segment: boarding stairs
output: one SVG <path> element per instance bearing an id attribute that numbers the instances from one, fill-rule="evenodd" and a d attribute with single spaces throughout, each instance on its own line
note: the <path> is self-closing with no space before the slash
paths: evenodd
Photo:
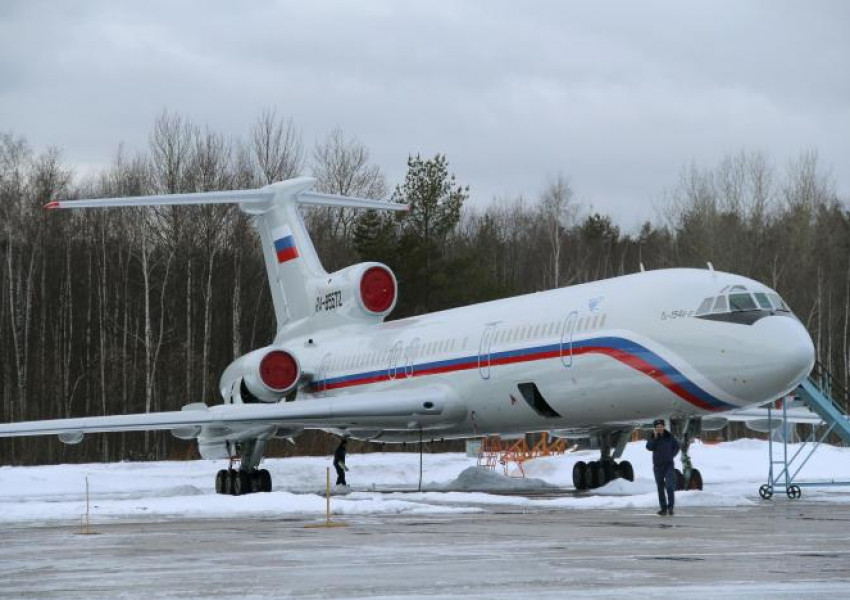
<path id="1" fill-rule="evenodd" d="M 800 481 L 798 477 L 803 468 L 822 443 L 831 435 L 837 436 L 845 445 L 850 445 L 850 397 L 846 388 L 842 385 L 818 361 L 809 377 L 800 384 L 792 401 L 781 399 L 778 407 L 768 406 L 768 431 L 773 431 L 775 423 L 783 434 L 781 443 L 774 442 L 773 435 L 769 436 L 769 450 L 770 460 L 768 482 L 758 489 L 762 498 L 771 499 L 776 488 L 783 487 L 788 498 L 795 499 L 801 496 L 803 487 L 848 486 L 850 481 Z M 808 437 L 789 458 L 788 426 L 794 422 L 788 418 L 790 405 L 799 401 L 821 418 L 825 427 L 820 433 L 813 424 Z"/>
<path id="2" fill-rule="evenodd" d="M 562 438 L 551 440 L 546 432 L 541 432 L 536 444 L 530 447 L 525 436 L 518 440 L 501 440 L 499 436 L 491 436 L 483 438 L 478 455 L 478 465 L 495 471 L 497 464 L 501 466 L 505 475 L 509 475 L 511 462 L 515 464 L 520 477 L 525 477 L 523 463 L 534 458 L 557 455 L 562 455 L 567 451 L 566 440 Z"/>

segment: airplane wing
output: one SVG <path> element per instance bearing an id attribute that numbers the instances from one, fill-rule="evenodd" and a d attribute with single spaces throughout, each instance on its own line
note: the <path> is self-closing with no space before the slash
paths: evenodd
<path id="1" fill-rule="evenodd" d="M 0 437 L 11 437 L 45 435 L 58 435 L 66 443 L 76 443 L 87 433 L 163 430 L 179 430 L 185 438 L 197 437 L 202 430 L 210 427 L 281 426 L 299 426 L 307 428 L 329 428 L 368 427 L 408 429 L 449 425 L 458 421 L 465 416 L 465 408 L 443 388 L 434 387 L 400 392 L 378 392 L 268 404 L 231 404 L 208 407 L 202 404 L 191 404 L 178 411 L 34 421 L 0 424 Z"/>

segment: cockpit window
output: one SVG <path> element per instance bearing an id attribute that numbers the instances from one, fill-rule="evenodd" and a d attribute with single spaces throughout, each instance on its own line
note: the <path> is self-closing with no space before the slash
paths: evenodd
<path id="1" fill-rule="evenodd" d="M 761 308 L 767 310 L 772 310 L 773 306 L 772 308 L 770 301 L 765 293 L 759 292 L 755 292 L 754 295 L 760 307 Z"/>
<path id="2" fill-rule="evenodd" d="M 715 297 L 704 298 L 701 302 L 698 309 L 691 314 L 700 319 L 717 322 L 724 322 L 747 325 L 752 325 L 763 318 L 776 316 L 780 313 L 787 313 L 780 316 L 788 316 L 796 319 L 788 306 L 777 293 L 771 290 L 759 291 L 750 290 L 746 286 L 738 284 L 724 287 Z"/>
<path id="3" fill-rule="evenodd" d="M 742 311 L 757 310 L 758 308 L 751 295 L 746 292 L 732 292 L 729 296 L 730 307 L 732 311 Z"/>
<path id="4" fill-rule="evenodd" d="M 713 307 L 712 312 L 716 313 L 723 312 L 727 312 L 728 308 L 727 299 L 725 295 L 721 295 L 715 299 Z"/>
<path id="5" fill-rule="evenodd" d="M 709 313 L 712 307 L 714 299 L 713 297 L 709 297 L 704 299 L 695 313 L 697 316 Z"/>
<path id="6" fill-rule="evenodd" d="M 774 306 L 774 309 L 789 312 L 791 311 L 778 294 L 774 293 L 770 293 L 769 297 Z"/>

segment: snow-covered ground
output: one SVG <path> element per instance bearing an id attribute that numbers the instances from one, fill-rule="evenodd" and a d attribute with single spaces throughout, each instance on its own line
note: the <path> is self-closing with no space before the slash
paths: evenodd
<path id="1" fill-rule="evenodd" d="M 162 517 L 195 518 L 243 515 L 320 517 L 325 511 L 324 491 L 330 456 L 265 460 L 263 466 L 273 474 L 274 492 L 235 497 L 214 494 L 213 485 L 215 472 L 226 465 L 220 461 L 95 464 L 0 468 L 0 522 L 78 521 L 86 509 L 85 491 L 88 478 L 92 520 Z M 650 456 L 640 441 L 629 445 L 623 458 L 632 461 L 636 475 L 635 482 L 617 480 L 597 490 L 572 494 L 572 464 L 598 458 L 598 452 L 585 451 L 538 459 L 525 463 L 526 480 L 505 478 L 500 474 L 470 470 L 477 461 L 460 453 L 424 455 L 423 492 L 416 492 L 419 479 L 419 455 L 410 453 L 377 453 L 349 456 L 351 493 L 334 495 L 330 501 L 333 515 L 365 515 L 474 512 L 498 505 L 526 509 L 653 508 L 657 503 Z M 759 502 L 758 487 L 767 480 L 768 443 L 756 440 L 741 440 L 717 445 L 693 444 L 691 453 L 695 465 L 702 471 L 705 490 L 678 493 L 677 506 L 741 506 Z M 805 480 L 850 480 L 850 449 L 822 446 L 802 471 Z M 850 503 L 850 487 L 804 488 L 805 500 Z"/>

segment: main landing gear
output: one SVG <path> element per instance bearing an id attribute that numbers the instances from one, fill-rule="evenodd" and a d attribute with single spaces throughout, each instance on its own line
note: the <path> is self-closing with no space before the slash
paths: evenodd
<path id="1" fill-rule="evenodd" d="M 215 484 L 216 493 L 237 496 L 245 494 L 260 492 L 271 492 L 272 486 L 272 481 L 270 473 L 265 469 L 261 469 L 253 471 L 246 471 L 242 469 L 236 469 L 232 468 L 219 470 L 216 475 Z"/>
<path id="2" fill-rule="evenodd" d="M 679 440 L 682 466 L 682 470 L 676 469 L 676 491 L 691 490 L 703 490 L 703 480 L 700 471 L 692 466 L 691 458 L 688 453 L 689 447 L 692 441 L 700 432 L 700 420 L 687 418 L 681 419 L 671 418 L 671 433 Z"/>
<path id="3" fill-rule="evenodd" d="M 241 460 L 236 456 L 231 456 L 229 468 L 219 470 L 216 475 L 215 484 L 216 493 L 237 496 L 259 492 L 272 492 L 272 479 L 268 470 L 258 468 L 263 452 L 265 444 L 264 439 L 240 443 L 240 448 L 242 452 Z M 238 468 L 233 467 L 238 464 Z"/>
<path id="4" fill-rule="evenodd" d="M 630 481 L 634 481 L 634 471 L 630 461 L 624 461 L 618 462 L 614 459 L 620 457 L 631 434 L 631 429 L 605 433 L 599 436 L 601 456 L 600 460 L 588 462 L 578 461 L 573 467 L 573 483 L 577 490 L 595 489 L 604 485 L 615 479 L 620 478 Z M 614 449 L 612 458 L 612 448 Z"/>

